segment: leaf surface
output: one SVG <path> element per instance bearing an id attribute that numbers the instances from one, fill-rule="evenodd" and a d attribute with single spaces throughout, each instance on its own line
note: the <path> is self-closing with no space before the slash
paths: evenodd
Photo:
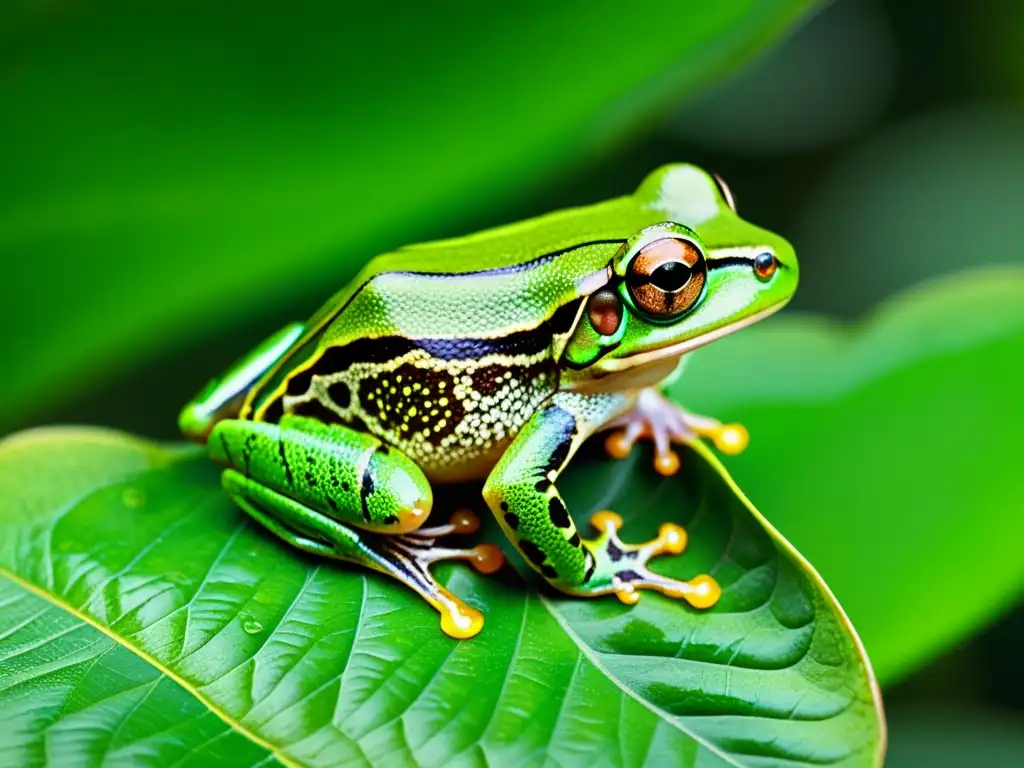
<path id="1" fill-rule="evenodd" d="M 482 577 L 463 567 L 441 568 L 448 587 L 486 613 L 484 632 L 467 642 L 443 636 L 435 613 L 399 584 L 376 574 L 303 556 L 248 521 L 220 491 L 216 468 L 196 449 L 163 448 L 116 433 L 72 428 L 23 432 L 0 445 L 0 764 L 266 765 L 270 764 L 479 765 L 555 764 L 712 766 L 877 765 L 884 738 L 876 689 L 857 639 L 828 591 L 805 562 L 762 520 L 706 452 L 686 452 L 683 471 L 672 479 L 657 479 L 640 451 L 624 463 L 601 460 L 597 444 L 578 457 L 561 486 L 577 518 L 609 505 L 624 515 L 629 539 L 650 536 L 668 518 L 688 526 L 691 543 L 682 557 L 658 561 L 659 570 L 683 578 L 709 570 L 725 589 L 714 609 L 701 614 L 658 595 L 645 595 L 638 605 L 557 597 L 505 569 L 498 577 Z"/>

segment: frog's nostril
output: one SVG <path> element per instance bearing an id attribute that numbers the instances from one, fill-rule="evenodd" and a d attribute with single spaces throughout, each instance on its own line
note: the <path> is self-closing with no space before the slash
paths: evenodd
<path id="1" fill-rule="evenodd" d="M 769 252 L 765 252 L 758 255 L 754 260 L 753 268 L 758 279 L 762 281 L 767 281 L 773 276 L 781 264 L 774 254 Z"/>

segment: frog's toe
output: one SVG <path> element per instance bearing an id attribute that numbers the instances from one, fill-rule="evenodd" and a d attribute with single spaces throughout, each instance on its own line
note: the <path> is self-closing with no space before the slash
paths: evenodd
<path id="1" fill-rule="evenodd" d="M 584 542 L 595 556 L 596 564 L 593 574 L 581 591 L 589 595 L 615 594 L 622 602 L 632 605 L 639 601 L 641 590 L 654 590 L 672 598 L 683 599 L 695 608 L 704 609 L 714 606 L 721 595 L 721 588 L 710 575 L 702 574 L 688 580 L 679 580 L 659 575 L 648 568 L 647 564 L 652 558 L 662 555 L 677 555 L 683 552 L 687 543 L 687 532 L 680 526 L 670 523 L 663 524 L 656 539 L 640 544 L 626 544 L 617 536 L 623 520 L 611 511 L 602 511 L 592 516 L 591 523 L 599 532 L 598 538 Z"/>
<path id="2" fill-rule="evenodd" d="M 401 570 L 408 576 L 404 580 L 424 597 L 441 615 L 442 630 L 453 638 L 468 638 L 477 634 L 483 626 L 483 615 L 437 584 L 429 568 L 438 561 L 466 560 L 477 571 L 484 574 L 492 574 L 501 568 L 505 561 L 502 551 L 496 545 L 485 543 L 466 548 L 456 548 L 439 545 L 439 539 L 454 534 L 471 534 L 479 530 L 479 520 L 470 510 L 460 510 L 453 514 L 449 523 L 429 528 L 422 528 L 405 535 L 383 539 L 382 544 L 388 559 L 401 565 Z"/>
<path id="3" fill-rule="evenodd" d="M 621 459 L 628 456 L 636 442 L 643 438 L 650 438 L 654 445 L 654 468 L 663 476 L 673 476 L 680 467 L 679 455 L 672 449 L 673 444 L 690 443 L 702 438 L 710 439 L 718 450 L 730 455 L 739 453 L 745 449 L 749 441 L 747 430 L 740 424 L 723 424 L 717 420 L 691 413 L 670 401 L 654 388 L 640 393 L 634 406 L 630 411 L 605 426 L 612 431 L 605 442 L 606 452 L 614 458 Z"/>
<path id="4" fill-rule="evenodd" d="M 669 597 L 685 599 L 693 608 L 706 609 L 715 605 L 721 596 L 721 588 L 711 576 L 703 574 L 688 581 L 679 581 L 665 578 L 644 569 L 640 572 L 628 571 L 616 578 L 615 593 L 619 600 L 628 605 L 636 604 L 640 597 L 640 591 L 644 589 L 658 591 Z"/>

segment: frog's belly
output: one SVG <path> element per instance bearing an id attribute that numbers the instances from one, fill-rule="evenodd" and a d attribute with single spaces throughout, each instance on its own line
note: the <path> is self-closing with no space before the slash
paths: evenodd
<path id="1" fill-rule="evenodd" d="M 539 405 L 557 389 L 557 371 L 549 359 L 532 360 L 524 356 L 466 361 L 440 361 L 419 350 L 383 364 L 358 363 L 339 373 L 313 376 L 305 394 L 285 397 L 285 411 L 333 418 L 370 433 L 403 451 L 419 465 L 432 482 L 458 482 L 485 476 Z"/>

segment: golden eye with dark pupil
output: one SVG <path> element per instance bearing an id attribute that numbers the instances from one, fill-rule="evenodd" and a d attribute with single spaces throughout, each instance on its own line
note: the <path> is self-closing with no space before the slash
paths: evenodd
<path id="1" fill-rule="evenodd" d="M 626 281 L 631 297 L 641 311 L 655 317 L 667 319 L 677 316 L 691 309 L 700 297 L 706 280 L 706 264 L 702 253 L 696 245 L 686 240 L 674 238 L 666 238 L 650 243 L 638 252 L 631 262 L 626 277 Z"/>

